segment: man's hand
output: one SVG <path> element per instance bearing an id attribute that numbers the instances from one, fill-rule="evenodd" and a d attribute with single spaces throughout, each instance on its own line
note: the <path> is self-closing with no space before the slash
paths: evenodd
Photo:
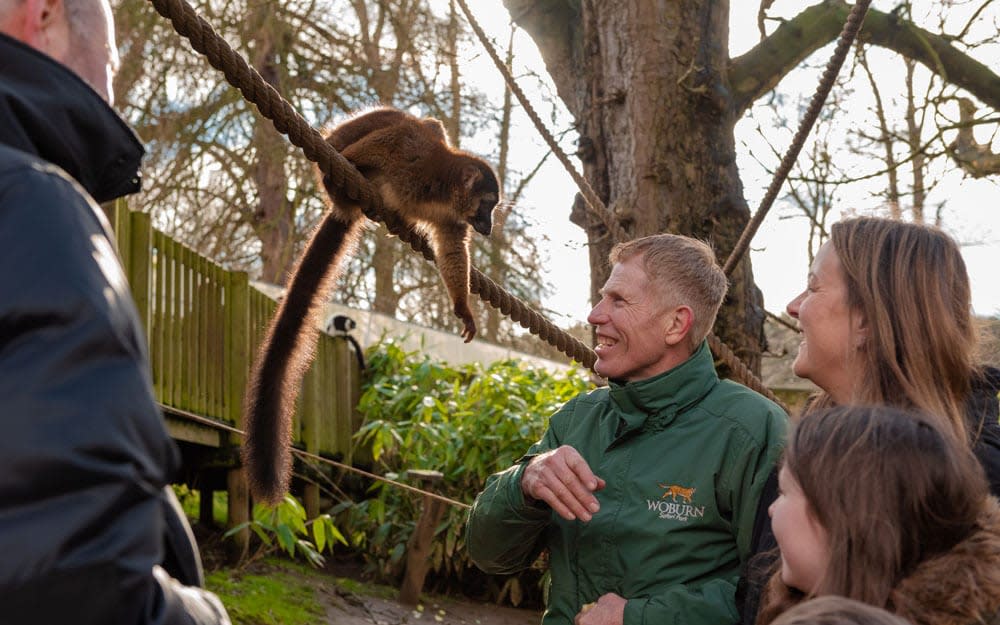
<path id="1" fill-rule="evenodd" d="M 566 444 L 556 449 L 537 456 L 530 461 L 523 473 L 521 483 L 522 490 L 527 497 L 546 502 L 556 513 L 566 520 L 576 520 L 589 521 L 599 509 L 598 501 L 592 493 L 605 487 L 605 481 L 593 474 L 586 462 L 574 448 Z"/>
<path id="2" fill-rule="evenodd" d="M 623 625 L 624 608 L 627 600 L 619 595 L 612 593 L 607 593 L 599 598 L 596 603 L 585 606 L 576 616 L 574 620 L 574 625 Z"/>

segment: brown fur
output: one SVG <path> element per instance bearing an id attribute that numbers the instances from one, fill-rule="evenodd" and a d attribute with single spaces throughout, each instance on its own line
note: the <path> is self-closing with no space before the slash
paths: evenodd
<path id="1" fill-rule="evenodd" d="M 917 625 L 967 625 L 996 623 L 1000 612 L 1000 506 L 992 496 L 977 524 L 977 528 L 970 536 L 942 555 L 920 563 L 913 572 L 899 583 L 890 596 L 890 610 Z"/>
<path id="2" fill-rule="evenodd" d="M 420 119 L 395 109 L 379 108 L 335 126 L 326 140 L 365 175 L 381 194 L 385 205 L 412 226 L 427 231 L 438 267 L 464 328 L 461 335 L 468 343 L 477 330 L 469 304 L 469 226 L 486 236 L 491 232 L 491 212 L 499 200 L 499 186 L 493 170 L 483 159 L 449 147 L 442 124 L 435 119 Z M 358 204 L 326 180 L 322 182 L 333 201 L 293 271 L 288 288 L 259 351 L 250 378 L 244 404 L 246 439 L 242 452 L 254 497 L 275 504 L 287 492 L 291 469 L 291 428 L 294 405 L 305 373 L 312 361 L 322 303 L 328 300 L 345 258 L 355 247 L 364 218 Z"/>
<path id="3" fill-rule="evenodd" d="M 339 125 L 326 139 L 362 172 L 381 193 L 385 205 L 411 226 L 422 228 L 428 235 L 438 268 L 454 305 L 454 312 L 464 323 L 462 334 L 467 343 L 476 335 L 476 326 L 469 304 L 470 261 L 468 247 L 471 227 L 488 237 L 492 224 L 491 217 L 493 209 L 499 201 L 499 186 L 493 170 L 483 159 L 448 146 L 443 126 L 435 119 L 421 119 L 394 109 L 378 109 Z M 359 210 L 344 195 L 337 192 L 324 180 L 337 205 L 353 212 Z"/>

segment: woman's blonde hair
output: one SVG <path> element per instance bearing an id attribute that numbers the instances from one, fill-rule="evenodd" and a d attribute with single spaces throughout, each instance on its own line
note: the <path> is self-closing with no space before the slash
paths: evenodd
<path id="1" fill-rule="evenodd" d="M 881 218 L 861 217 L 841 221 L 832 226 L 831 241 L 843 269 L 849 307 L 853 314 L 861 314 L 868 335 L 859 355 L 862 369 L 852 402 L 862 404 L 887 404 L 941 418 L 945 426 L 962 439 L 967 439 L 964 404 L 970 391 L 970 376 L 974 368 L 977 337 L 971 306 L 971 290 L 965 265 L 956 242 L 939 228 Z M 832 400 L 822 393 L 813 405 L 817 408 L 832 406 Z"/>

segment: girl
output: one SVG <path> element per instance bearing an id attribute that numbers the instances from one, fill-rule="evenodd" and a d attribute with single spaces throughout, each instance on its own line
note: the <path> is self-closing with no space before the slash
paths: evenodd
<path id="1" fill-rule="evenodd" d="M 757 624 L 769 625 L 778 615 L 807 598 L 825 595 L 838 595 L 886 609 L 918 625 L 969 625 L 992 622 L 1000 610 L 1000 505 L 989 494 L 983 470 L 967 446 L 926 419 L 889 407 L 853 406 L 817 411 L 803 418 L 790 435 L 779 477 L 780 494 L 769 510 L 780 553 L 779 562 L 766 588 Z"/>

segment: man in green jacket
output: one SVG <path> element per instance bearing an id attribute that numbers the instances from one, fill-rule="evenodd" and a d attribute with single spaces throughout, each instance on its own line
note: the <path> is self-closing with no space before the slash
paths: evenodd
<path id="1" fill-rule="evenodd" d="M 479 567 L 490 573 L 511 573 L 529 566 L 546 547 L 550 551 L 551 585 L 543 625 L 736 624 L 735 588 L 742 566 L 749 556 L 754 519 L 763 486 L 779 455 L 786 429 L 786 416 L 778 406 L 742 385 L 718 379 L 706 341 L 728 284 L 708 245 L 686 237 L 666 234 L 642 238 L 615 247 L 610 256 L 613 269 L 587 321 L 597 327 L 596 372 L 609 379 L 609 386 L 575 397 L 554 414 L 544 435 L 515 466 L 490 477 L 469 514 L 467 533 L 468 552 Z"/>

